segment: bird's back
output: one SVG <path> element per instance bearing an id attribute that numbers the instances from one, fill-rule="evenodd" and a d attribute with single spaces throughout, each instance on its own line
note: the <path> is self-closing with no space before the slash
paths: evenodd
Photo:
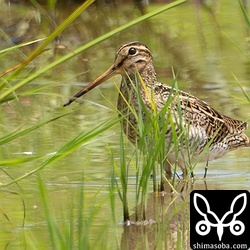
<path id="1" fill-rule="evenodd" d="M 188 151 L 193 151 L 194 158 L 198 157 L 204 149 L 209 143 L 209 160 L 215 159 L 236 148 L 249 145 L 249 138 L 243 133 L 247 128 L 247 123 L 224 115 L 220 113 L 211 107 L 205 102 L 185 92 L 177 90 L 167 85 L 157 82 L 155 82 L 152 86 L 145 88 L 145 86 L 140 88 L 141 99 L 144 103 L 148 110 L 152 110 L 152 102 L 156 105 L 158 112 L 165 108 L 166 108 L 166 112 L 170 112 L 172 119 L 175 124 L 175 131 L 180 140 L 179 144 L 180 148 L 189 148 Z M 139 108 L 138 99 L 138 95 L 133 87 L 128 89 L 128 85 L 126 85 L 126 91 L 123 85 L 121 88 L 121 92 L 118 99 L 118 109 L 123 112 L 125 110 L 126 119 L 124 119 L 124 131 L 131 142 L 135 143 L 136 140 L 141 139 L 136 135 L 137 119 L 129 108 L 133 107 L 136 112 L 140 112 L 143 110 Z M 166 133 L 166 139 L 170 142 L 172 133 L 170 125 Z M 204 157 L 203 161 L 207 160 L 207 153 Z"/>
<path id="2" fill-rule="evenodd" d="M 188 132 L 189 140 L 195 139 L 201 146 L 201 148 L 206 146 L 207 143 L 210 143 L 210 150 L 218 152 L 218 156 L 216 154 L 211 158 L 217 158 L 219 157 L 228 151 L 235 149 L 241 146 L 249 146 L 249 138 L 244 133 L 248 126 L 246 122 L 234 119 L 220 113 L 211 107 L 205 102 L 185 92 L 176 90 L 171 87 L 158 82 L 154 86 L 154 93 L 157 106 L 159 110 L 163 108 L 166 102 L 169 102 L 169 98 L 173 98 L 170 102 L 169 108 L 175 121 L 179 126 L 188 128 Z"/>

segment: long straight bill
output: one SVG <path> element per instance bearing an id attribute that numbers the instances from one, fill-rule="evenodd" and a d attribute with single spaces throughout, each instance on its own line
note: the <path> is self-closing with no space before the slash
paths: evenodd
<path id="1" fill-rule="evenodd" d="M 64 107 L 69 105 L 73 102 L 78 98 L 87 93 L 91 90 L 99 85 L 113 76 L 117 74 L 117 72 L 114 65 L 113 65 L 101 75 L 93 81 L 90 83 L 84 88 L 76 94 L 71 98 L 70 98 L 68 102 L 63 105 Z"/>

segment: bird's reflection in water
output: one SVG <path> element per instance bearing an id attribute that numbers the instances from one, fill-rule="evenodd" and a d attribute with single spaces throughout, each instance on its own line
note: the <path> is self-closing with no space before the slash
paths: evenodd
<path id="1" fill-rule="evenodd" d="M 178 184 L 175 187 L 175 191 L 167 182 L 165 185 L 165 192 L 157 194 L 153 193 L 150 194 L 147 202 L 146 215 L 147 220 L 135 222 L 128 226 L 124 226 L 124 231 L 121 240 L 121 249 L 190 249 L 189 242 L 189 220 L 190 216 L 189 209 L 189 195 L 192 190 L 196 189 L 203 190 L 207 189 L 207 183 L 203 181 L 192 182 L 191 180 L 180 180 Z M 140 205 L 134 209 L 138 212 L 131 215 L 131 221 L 133 222 L 140 212 Z"/>

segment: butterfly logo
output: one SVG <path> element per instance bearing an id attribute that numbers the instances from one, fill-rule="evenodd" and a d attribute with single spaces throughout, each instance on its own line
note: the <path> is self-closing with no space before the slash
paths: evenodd
<path id="1" fill-rule="evenodd" d="M 230 210 L 225 213 L 220 220 L 214 212 L 210 210 L 210 206 L 206 198 L 202 195 L 198 193 L 195 193 L 193 199 L 193 203 L 196 210 L 204 219 L 196 223 L 195 229 L 198 234 L 202 236 L 208 235 L 212 227 L 217 228 L 217 234 L 220 242 L 221 242 L 225 227 L 229 227 L 231 233 L 236 236 L 243 234 L 245 230 L 245 226 L 242 221 L 238 220 L 237 221 L 237 217 L 243 212 L 246 207 L 247 203 L 247 197 L 246 193 L 238 194 L 233 200 L 230 207 Z M 241 208 L 237 205 L 237 209 L 235 205 L 235 204 L 240 202 L 240 199 L 243 199 L 243 204 Z M 205 211 L 204 211 L 204 206 L 198 206 L 198 202 L 205 204 Z M 231 221 L 226 223 L 224 221 L 229 219 L 232 217 Z M 213 222 L 210 222 L 212 218 Z"/>

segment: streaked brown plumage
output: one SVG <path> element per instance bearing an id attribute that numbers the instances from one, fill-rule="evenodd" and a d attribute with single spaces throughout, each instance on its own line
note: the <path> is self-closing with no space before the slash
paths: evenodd
<path id="1" fill-rule="evenodd" d="M 109 69 L 79 92 L 63 106 L 69 105 L 78 98 L 108 79 L 117 74 L 121 75 L 122 79 L 117 107 L 120 113 L 127 117 L 123 122 L 124 131 L 131 142 L 135 144 L 136 140 L 139 140 L 136 130 L 137 124 L 137 119 L 129 107 L 133 107 L 136 112 L 139 112 L 138 95 L 135 89 L 134 85 L 139 84 L 139 88 L 141 97 L 148 110 L 152 110 L 152 96 L 157 107 L 157 111 L 161 110 L 169 99 L 170 94 L 174 97 L 168 108 L 175 124 L 177 125 L 176 130 L 179 134 L 178 128 L 182 127 L 184 128 L 188 127 L 187 139 L 189 145 L 185 145 L 180 142 L 179 149 L 180 152 L 177 157 L 174 152 L 170 152 L 167 157 L 168 161 L 166 168 L 167 175 L 171 176 L 171 165 L 177 163 L 182 170 L 184 175 L 187 174 L 187 164 L 191 164 L 185 158 L 189 152 L 186 147 L 192 148 L 192 160 L 196 161 L 208 143 L 210 143 L 208 153 L 204 154 L 199 161 L 209 161 L 217 158 L 232 150 L 242 146 L 249 146 L 249 138 L 243 133 L 247 128 L 247 123 L 242 121 L 237 120 L 221 114 L 212 108 L 206 103 L 191 95 L 182 91 L 178 91 L 157 81 L 151 53 L 147 46 L 139 42 L 133 42 L 122 45 L 116 54 L 114 63 Z M 171 141 L 171 129 L 166 130 L 166 141 Z M 137 79 L 142 79 L 143 83 L 139 81 Z M 153 93 L 149 97 L 149 93 Z"/>

